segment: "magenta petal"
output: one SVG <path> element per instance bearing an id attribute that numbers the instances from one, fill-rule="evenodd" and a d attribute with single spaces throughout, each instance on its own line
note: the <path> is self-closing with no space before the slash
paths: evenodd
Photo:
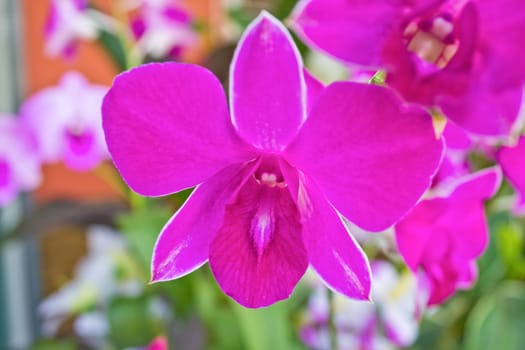
<path id="1" fill-rule="evenodd" d="M 165 63 L 143 65 L 117 77 L 113 86 L 105 98 L 102 109 L 104 129 L 109 150 L 117 167 L 128 185 L 140 194 L 154 196 L 168 194 L 201 183 L 223 167 L 249 159 L 250 151 L 237 137 L 230 123 L 225 96 L 219 81 L 208 71 L 203 68 L 189 64 Z"/>
<path id="2" fill-rule="evenodd" d="M 437 103 L 447 117 L 455 123 L 469 132 L 485 136 L 505 137 L 509 135 L 515 125 L 518 121 L 523 92 L 522 86 L 501 90 L 494 90 L 487 81 L 480 81 L 476 80 L 471 82 L 471 87 L 465 95 L 455 96 L 444 96 L 438 99 Z"/>
<path id="3" fill-rule="evenodd" d="M 503 89 L 510 86 L 521 86 L 525 80 L 525 65 L 516 63 L 521 62 L 525 54 L 525 45 L 516 44 L 523 42 L 525 30 L 525 3 L 521 0 L 502 0 L 498 1 L 486 0 L 477 0 L 475 2 L 480 18 L 480 35 L 482 42 L 483 49 L 486 54 L 486 63 L 488 67 L 488 73 L 491 81 L 497 89 Z"/>
<path id="4" fill-rule="evenodd" d="M 290 35 L 282 24 L 268 13 L 263 11 L 256 20 L 252 22 L 239 42 L 231 67 L 230 78 L 230 101 L 233 123 L 241 137 L 257 148 L 270 151 L 278 151 L 283 149 L 295 136 L 306 115 L 306 97 L 302 59 Z"/>
<path id="5" fill-rule="evenodd" d="M 396 239 L 397 245 L 401 255 L 406 263 L 412 270 L 417 271 L 418 264 L 424 259 L 423 255 L 427 246 L 429 246 L 429 242 L 432 236 L 433 229 L 432 228 L 431 220 L 437 220 L 445 205 L 442 200 L 434 200 L 432 205 L 425 204 L 425 201 L 422 202 L 402 220 L 395 225 Z"/>
<path id="6" fill-rule="evenodd" d="M 6 160 L 5 161 L 0 153 L 0 207 L 4 206 L 10 202 L 15 198 L 18 193 L 19 189 L 14 177 L 13 171 L 10 164 Z"/>
<path id="7" fill-rule="evenodd" d="M 305 69 L 303 69 L 306 86 L 307 92 L 307 110 L 309 114 L 313 106 L 324 89 L 324 85 L 314 77 L 312 74 Z"/>
<path id="8" fill-rule="evenodd" d="M 400 222 L 396 226 L 396 238 L 400 252 L 407 264 L 413 271 L 417 271 L 421 268 L 429 278 L 431 290 L 429 304 L 439 303 L 448 297 L 457 289 L 471 283 L 476 276 L 473 268 L 474 260 L 482 254 L 488 244 L 488 230 L 484 213 L 483 202 L 491 197 L 497 189 L 501 181 L 500 171 L 496 168 L 490 168 L 463 178 L 452 187 L 450 191 L 442 194 L 438 197 L 424 200 Z"/>
<path id="9" fill-rule="evenodd" d="M 519 213 L 525 212 L 525 136 L 522 136 L 514 147 L 502 147 L 497 154 L 498 163 L 501 165 L 503 172 L 509 181 L 516 190 L 518 194 L 518 199 L 516 203 L 516 211 Z"/>
<path id="10" fill-rule="evenodd" d="M 302 0 L 296 7 L 292 16 L 292 27 L 305 42 L 326 52 L 342 60 L 368 66 L 380 66 L 382 49 L 386 42 L 388 35 L 397 29 L 397 25 L 402 18 L 403 7 L 394 2 L 381 0 L 360 1 L 338 0 Z"/>
<path id="11" fill-rule="evenodd" d="M 457 150 L 462 151 L 468 151 L 473 143 L 469 136 L 465 131 L 465 130 L 452 123 L 447 123 L 443 132 L 443 137 L 445 138 L 446 142 L 447 149 Z"/>
<path id="12" fill-rule="evenodd" d="M 333 84 L 325 89 L 319 98 L 297 138 L 287 151 L 290 163 L 314 178 L 335 208 L 352 222 L 366 230 L 377 231 L 387 228 L 401 218 L 408 210 L 412 208 L 427 188 L 439 164 L 443 147 L 441 140 L 436 140 L 430 116 L 424 110 L 414 107 L 404 107 L 391 90 L 377 86 L 346 82 Z"/>
<path id="13" fill-rule="evenodd" d="M 227 207 L 222 226 L 211 244 L 209 260 L 212 271 L 221 289 L 239 303 L 247 307 L 261 307 L 289 297 L 295 286 L 306 270 L 309 261 L 302 241 L 300 218 L 295 204 L 286 188 L 277 186 L 271 187 L 256 181 L 255 177 L 251 177 L 239 192 L 237 198 Z"/>
<path id="14" fill-rule="evenodd" d="M 499 187 L 501 180 L 501 172 L 496 168 L 490 168 L 460 179 L 454 186 L 451 192 L 443 194 L 437 197 L 420 202 L 403 220 L 396 225 L 396 236 L 400 252 L 409 266 L 413 268 L 421 261 L 425 259 L 440 261 L 444 253 L 437 253 L 438 248 L 453 249 L 455 254 L 471 259 L 479 255 L 486 247 L 488 240 L 488 232 L 483 207 L 483 202 L 491 197 Z M 433 253 L 428 250 L 426 255 L 423 254 L 427 246 Z M 431 236 L 434 242 L 428 243 Z M 441 236 L 444 243 L 440 243 Z M 452 248 L 447 246 L 453 244 Z"/>
<path id="15" fill-rule="evenodd" d="M 327 285 L 332 289 L 351 298 L 369 301 L 371 289 L 371 278 L 370 267 L 366 256 L 344 224 L 341 218 L 314 184 L 310 182 L 306 184 L 307 190 L 303 195 L 308 197 L 311 204 L 311 211 L 303 213 L 303 238 L 311 265 Z"/>
<path id="16" fill-rule="evenodd" d="M 239 188 L 254 171 L 254 164 L 251 163 L 243 167 L 236 165 L 226 168 L 207 181 L 196 188 L 184 205 L 170 220 L 163 229 L 158 239 L 153 253 L 152 264 L 152 281 L 156 282 L 174 279 L 186 275 L 199 267 L 207 261 L 210 243 L 221 224 L 224 214 L 224 209 L 226 205 L 235 195 Z"/>

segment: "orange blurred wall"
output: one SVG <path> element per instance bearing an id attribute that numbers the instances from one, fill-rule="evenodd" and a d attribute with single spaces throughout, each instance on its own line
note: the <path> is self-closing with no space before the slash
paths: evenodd
<path id="1" fill-rule="evenodd" d="M 114 77 L 118 73 L 118 69 L 101 45 L 95 42 L 86 42 L 79 44 L 77 53 L 71 60 L 47 57 L 44 50 L 44 28 L 50 5 L 50 0 L 22 0 L 25 70 L 25 85 L 27 96 L 47 86 L 57 84 L 62 74 L 70 70 L 76 70 L 81 72 L 92 82 L 101 84 L 110 85 Z M 60 198 L 64 199 L 87 200 L 115 199 L 120 197 L 114 186 L 100 176 L 100 172 L 107 175 L 111 165 L 105 165 L 104 169 L 96 173 L 74 173 L 61 164 L 44 166 L 44 185 L 35 193 L 35 197 L 39 202 Z M 203 54 L 210 48 L 214 35 L 213 26 L 222 20 L 220 2 L 216 0 L 186 0 L 186 4 L 200 21 L 207 22 L 208 33 L 204 33 L 200 47 L 190 53 L 188 60 L 195 62 L 202 60 Z M 93 0 L 92 3 L 98 8 L 108 12 L 119 0 Z"/>

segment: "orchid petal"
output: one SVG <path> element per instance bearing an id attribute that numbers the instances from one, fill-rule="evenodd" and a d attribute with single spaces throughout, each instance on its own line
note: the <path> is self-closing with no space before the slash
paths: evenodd
<path id="1" fill-rule="evenodd" d="M 488 240 L 488 232 L 482 202 L 488 199 L 495 193 L 501 181 L 501 172 L 496 168 L 490 168 L 471 175 L 463 177 L 453 185 L 451 192 L 421 202 L 401 221 L 396 226 L 396 237 L 399 249 L 408 266 L 414 269 L 423 260 L 429 260 L 438 261 L 442 259 L 447 250 L 453 249 L 455 254 L 471 259 L 479 255 L 486 247 Z"/>
<path id="2" fill-rule="evenodd" d="M 365 300 L 370 300 L 371 276 L 370 267 L 366 256 L 354 239 L 339 215 L 329 203 L 316 184 L 292 167 L 285 161 L 280 161 L 280 167 L 290 192 L 299 210 L 301 216 L 303 228 L 303 238 L 308 254 L 311 265 L 317 272 L 327 286 L 336 291 L 351 298 Z"/>
<path id="3" fill-rule="evenodd" d="M 13 170 L 11 169 L 11 165 L 4 159 L 0 153 L 0 207 L 1 207 L 12 201 L 18 193 L 19 189 L 15 179 L 14 178 Z"/>
<path id="4" fill-rule="evenodd" d="M 373 85 L 366 85 L 347 82 L 331 84 L 321 95 L 297 138 L 285 153 L 290 163 L 314 178 L 335 208 L 352 222 L 364 229 L 372 231 L 382 230 L 393 224 L 412 208 L 430 184 L 431 179 L 438 167 L 443 147 L 441 140 L 436 140 L 430 116 L 421 109 L 414 107 L 404 107 L 391 90 Z"/>
<path id="5" fill-rule="evenodd" d="M 232 112 L 232 121 L 240 136 L 249 143 L 258 148 L 269 151 L 280 151 L 293 139 L 306 117 L 306 96 L 302 59 L 290 35 L 282 24 L 268 13 L 263 11 L 259 17 L 248 27 L 239 43 L 231 65 L 230 78 L 230 104 Z"/>
<path id="6" fill-rule="evenodd" d="M 445 193 L 437 197 L 425 200 L 418 204 L 415 209 L 396 225 L 396 237 L 399 250 L 407 264 L 413 271 L 418 271 L 421 267 L 429 278 L 430 286 L 430 295 L 429 304 L 439 303 L 446 299 L 458 288 L 473 282 L 476 276 L 473 266 L 473 262 L 486 248 L 489 235 L 482 203 L 495 193 L 501 181 L 501 172 L 496 168 L 489 168 L 461 179 Z"/>
<path id="7" fill-rule="evenodd" d="M 371 284 L 371 274 L 368 259 L 343 222 L 340 216 L 328 202 L 317 187 L 310 181 L 306 186 L 306 193 L 301 194 L 308 197 L 311 206 L 310 211 L 303 212 L 303 238 L 311 265 L 328 287 L 353 299 L 370 300 Z"/>
<path id="8" fill-rule="evenodd" d="M 480 36 L 484 47 L 487 53 L 486 59 L 490 80 L 494 86 L 498 90 L 514 86 L 514 87 L 521 86 L 525 78 L 525 65 L 516 63 L 521 61 L 525 54 L 525 46 L 517 44 L 523 41 L 523 37 L 525 32 L 525 3 L 520 0 L 503 0 L 495 2 L 490 0 L 478 0 L 475 2 L 480 20 Z"/>
<path id="9" fill-rule="evenodd" d="M 465 151 L 469 150 L 473 143 L 469 136 L 465 131 L 465 130 L 452 123 L 447 123 L 443 132 L 443 137 L 445 138 L 446 142 L 447 149 L 449 149 L 461 151 Z"/>
<path id="10" fill-rule="evenodd" d="M 295 204 L 286 188 L 268 186 L 257 182 L 255 177 L 251 177 L 239 192 L 237 198 L 227 206 L 222 226 L 210 246 L 210 265 L 213 273 L 222 290 L 239 303 L 247 307 L 259 307 L 266 306 L 288 297 L 308 267 L 308 257 L 302 242 L 300 218 Z"/>
<path id="11" fill-rule="evenodd" d="M 304 69 L 303 69 L 306 86 L 307 94 L 307 108 L 309 114 L 313 106 L 324 89 L 324 85 L 314 77 L 311 73 Z"/>
<path id="12" fill-rule="evenodd" d="M 495 194 L 501 183 L 502 177 L 500 169 L 496 167 L 483 170 L 462 178 L 456 183 L 452 192 L 448 195 L 437 199 L 442 199 L 445 207 L 442 211 L 439 217 L 434 223 L 434 227 L 441 230 L 448 235 L 454 250 L 454 254 L 463 258 L 467 258 L 472 259 L 480 255 L 485 250 L 488 243 L 489 233 L 485 216 L 483 203 Z M 461 232 L 461 234 L 452 234 L 452 232 Z M 431 199 L 427 203 L 432 203 Z"/>
<path id="13" fill-rule="evenodd" d="M 292 28 L 307 44 L 320 49 L 344 61 L 369 66 L 380 67 L 382 49 L 385 44 L 390 33 L 397 29 L 396 26 L 402 18 L 402 7 L 395 3 L 381 0 L 359 1 L 337 0 L 302 0 L 296 7 L 291 17 Z"/>
<path id="14" fill-rule="evenodd" d="M 221 224 L 224 213 L 224 207 L 236 193 L 242 184 L 253 172 L 254 164 L 252 163 L 242 167 L 236 164 L 223 170 L 207 181 L 197 187 L 185 203 L 164 227 L 158 239 L 153 253 L 152 264 L 152 282 L 163 281 L 181 277 L 195 270 L 208 260 L 209 246 Z"/>
<path id="15" fill-rule="evenodd" d="M 117 77 L 103 104 L 103 122 L 108 148 L 119 171 L 130 187 L 140 194 L 154 196 L 172 193 L 199 184 L 226 166 L 244 161 L 251 157 L 249 149 L 237 138 L 229 120 L 225 96 L 219 81 L 208 71 L 200 67 L 187 64 L 166 63 L 143 65 Z"/>
<path id="16" fill-rule="evenodd" d="M 396 224 L 395 228 L 397 245 L 400 253 L 409 268 L 416 272 L 418 264 L 424 259 L 425 250 L 429 243 L 433 232 L 431 223 L 437 220 L 440 214 L 445 208 L 442 200 L 434 200 L 432 205 L 428 205 L 426 201 L 420 203 L 402 220 Z"/>
<path id="17" fill-rule="evenodd" d="M 516 211 L 519 213 L 525 212 L 525 138 L 523 135 L 514 147 L 502 147 L 497 154 L 498 163 L 500 164 L 505 175 L 516 190 L 518 194 L 518 199 L 516 205 Z"/>
<path id="18" fill-rule="evenodd" d="M 513 129 L 516 123 L 519 122 L 519 114 L 523 92 L 523 88 L 519 86 L 502 90 L 494 90 L 487 82 L 475 80 L 471 82 L 471 88 L 464 94 L 442 96 L 437 99 L 437 103 L 444 113 L 449 119 L 469 132 L 485 136 L 507 137 Z"/>

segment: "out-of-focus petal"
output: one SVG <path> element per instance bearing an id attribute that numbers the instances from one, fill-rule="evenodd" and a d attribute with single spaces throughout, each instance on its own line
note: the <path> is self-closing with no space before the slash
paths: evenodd
<path id="1" fill-rule="evenodd" d="M 168 345 L 168 341 L 166 337 L 164 336 L 158 336 L 149 344 L 146 350 L 167 350 L 169 349 Z"/>
<path id="2" fill-rule="evenodd" d="M 315 179 L 332 204 L 352 222 L 366 230 L 379 231 L 388 227 L 401 218 L 408 210 L 412 208 L 427 188 L 439 164 L 443 147 L 441 140 L 436 140 L 430 116 L 423 109 L 403 106 L 394 93 L 382 87 L 345 82 L 332 84 L 322 93 L 297 138 L 287 150 L 286 154 L 291 164 Z"/>
<path id="3" fill-rule="evenodd" d="M 15 198 L 19 190 L 31 190 L 35 188 L 40 184 L 41 178 L 40 160 L 35 142 L 30 132 L 21 119 L 17 119 L 17 117 L 8 115 L 0 115 L 0 206 L 6 204 Z"/>
<path id="4" fill-rule="evenodd" d="M 445 202 L 441 199 L 432 200 L 433 205 L 425 204 L 429 202 L 424 201 L 419 204 L 402 220 L 395 225 L 397 246 L 407 265 L 413 270 L 417 270 L 418 264 L 424 259 L 423 255 L 430 239 L 432 235 L 432 223 L 438 220 L 440 213 L 445 210 Z"/>
<path id="5" fill-rule="evenodd" d="M 518 120 L 523 92 L 523 86 L 501 90 L 495 90 L 488 82 L 478 79 L 471 82 L 470 88 L 465 94 L 453 96 L 454 95 L 439 96 L 436 102 L 446 116 L 455 123 L 470 132 L 484 136 L 507 137 L 510 133 Z"/>
<path id="6" fill-rule="evenodd" d="M 63 161 L 69 168 L 80 171 L 89 170 L 99 164 L 101 157 L 95 139 L 95 133 L 91 130 L 85 130 L 82 134 L 74 135 L 76 134 L 67 133 L 64 137 L 66 140 L 66 144 L 65 151 L 63 155 Z"/>
<path id="7" fill-rule="evenodd" d="M 452 123 L 447 123 L 443 132 L 443 137 L 445 138 L 447 149 L 459 150 L 466 151 L 471 147 L 473 143 L 469 136 L 465 131 L 465 130 Z"/>
<path id="8" fill-rule="evenodd" d="M 103 103 L 103 124 L 108 148 L 118 169 L 129 186 L 140 194 L 154 196 L 168 194 L 200 183 L 228 165 L 241 162 L 251 157 L 251 152 L 236 135 L 230 123 L 226 101 L 221 85 L 209 71 L 194 65 L 171 63 L 144 65 L 118 76 Z"/>
<path id="9" fill-rule="evenodd" d="M 209 246 L 221 224 L 226 204 L 234 197 L 239 188 L 253 172 L 254 164 L 250 163 L 243 167 L 236 165 L 231 166 L 221 171 L 207 181 L 197 187 L 187 201 L 164 227 L 158 239 L 153 253 L 152 264 L 152 281 L 162 281 L 174 279 L 185 275 L 195 270 L 208 260 Z"/>
<path id="10" fill-rule="evenodd" d="M 21 116 L 26 127 L 31 130 L 38 144 L 38 152 L 43 161 L 48 162 L 64 161 L 67 166 L 75 170 L 88 170 L 99 164 L 101 160 L 108 158 L 102 127 L 101 107 L 103 98 L 108 88 L 101 85 L 91 84 L 78 72 L 71 71 L 63 75 L 58 85 L 46 88 L 38 92 L 25 101 L 21 108 Z"/>
<path id="11" fill-rule="evenodd" d="M 15 180 L 11 164 L 9 163 L 0 155 L 0 207 L 10 202 L 15 198 L 18 193 L 19 188 Z"/>
<path id="12" fill-rule="evenodd" d="M 230 102 L 233 124 L 242 138 L 257 148 L 269 151 L 280 151 L 295 137 L 299 128 L 306 118 L 306 91 L 303 73 L 303 65 L 301 57 L 290 35 L 282 24 L 268 13 L 263 11 L 255 21 L 248 27 L 239 43 L 231 65 L 230 78 Z"/>
<path id="13" fill-rule="evenodd" d="M 502 147 L 497 154 L 498 163 L 500 164 L 504 174 L 516 190 L 518 195 L 518 197 L 515 208 L 516 212 L 520 214 L 525 213 L 525 138 L 523 135 L 514 147 Z"/>
<path id="14" fill-rule="evenodd" d="M 430 295 L 429 304 L 436 304 L 447 298 L 458 288 L 472 282 L 475 277 L 472 267 L 474 259 L 481 255 L 488 243 L 488 229 L 484 212 L 483 202 L 491 197 L 497 189 L 501 181 L 501 174 L 498 168 L 490 168 L 462 178 L 437 197 L 425 200 L 420 203 L 400 222 L 396 226 L 396 238 L 400 252 L 409 267 L 415 272 L 421 267 L 427 276 L 430 284 Z"/>
<path id="15" fill-rule="evenodd" d="M 300 217 L 296 206 L 287 189 L 279 186 L 271 187 L 257 182 L 252 176 L 239 192 L 235 200 L 227 206 L 222 226 L 210 246 L 210 266 L 221 289 L 239 303 L 247 307 L 263 307 L 289 297 L 298 281 L 306 271 L 308 264 L 308 257 L 303 244 Z"/>
<path id="16" fill-rule="evenodd" d="M 480 23 L 480 37 L 481 43 L 486 53 L 485 57 L 490 81 L 497 90 L 514 86 L 514 87 L 522 85 L 525 80 L 525 65 L 516 63 L 521 61 L 525 55 L 525 45 L 516 44 L 523 41 L 525 30 L 525 3 L 520 0 L 503 0 L 495 2 L 490 0 L 477 0 L 472 2 L 474 2 L 479 15 Z"/>
<path id="17" fill-rule="evenodd" d="M 84 0 L 51 0 L 50 9 L 44 32 L 46 40 L 45 47 L 47 54 L 54 56 L 62 55 L 67 58 L 72 56 L 76 48 L 78 41 L 82 39 L 95 39 L 97 35 L 98 25 L 90 16 L 86 15 L 88 8 L 88 1 Z"/>
<path id="18" fill-rule="evenodd" d="M 403 7 L 396 3 L 382 0 L 359 1 L 345 0 L 302 0 L 296 7 L 291 17 L 291 24 L 293 28 L 305 42 L 326 52 L 342 60 L 368 66 L 380 66 L 381 62 L 382 49 L 391 32 L 397 30 L 397 26 L 403 18 Z"/>

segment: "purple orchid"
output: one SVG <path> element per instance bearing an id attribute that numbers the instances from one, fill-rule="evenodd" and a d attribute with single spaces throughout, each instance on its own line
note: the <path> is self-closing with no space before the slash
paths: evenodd
<path id="1" fill-rule="evenodd" d="M 93 18 L 88 15 L 88 0 L 52 0 L 50 10 L 45 29 L 46 45 L 46 50 L 47 54 L 54 57 L 57 56 L 71 57 L 76 49 L 77 43 L 81 40 L 92 40 L 96 38 L 98 34 L 98 25 Z"/>
<path id="2" fill-rule="evenodd" d="M 429 305 L 441 303 L 453 294 L 457 288 L 469 287 L 476 279 L 477 275 L 476 258 L 480 256 L 486 248 L 489 236 L 483 206 L 484 201 L 493 196 L 500 185 L 501 179 L 501 173 L 498 168 L 490 168 L 461 178 L 451 187 L 443 189 L 434 197 L 420 202 L 413 211 L 395 226 L 396 236 L 400 252 L 408 266 L 415 272 L 422 269 L 430 289 Z"/>
<path id="3" fill-rule="evenodd" d="M 515 214 L 525 214 L 525 136 L 522 136 L 514 147 L 502 147 L 497 153 L 497 159 L 506 177 L 516 190 L 518 194 L 518 196 L 515 207 Z"/>
<path id="4" fill-rule="evenodd" d="M 100 162 L 108 157 L 102 126 L 102 119 L 100 110 L 103 98 L 108 89 L 104 86 L 91 84 L 78 72 L 69 72 L 63 76 L 58 86 L 48 87 L 30 97 L 23 105 L 21 109 L 21 116 L 33 132 L 38 141 L 43 161 L 48 162 L 63 161 L 69 168 L 82 171 L 91 169 L 97 166 Z"/>
<path id="5" fill-rule="evenodd" d="M 21 121 L 13 116 L 0 115 L 0 206 L 4 206 L 13 200 L 20 191 L 26 191 L 34 189 L 39 185 L 41 180 L 40 162 L 34 140 Z"/>
<path id="6" fill-rule="evenodd" d="M 519 63 L 525 54 L 525 46 L 515 44 L 522 41 L 525 30 L 525 3 L 521 0 L 431 0 L 399 1 L 377 0 L 366 1 L 352 0 L 302 0 L 297 6 L 292 17 L 292 26 L 307 43 L 347 62 L 386 70 L 388 84 L 396 89 L 406 100 L 431 107 L 438 107 L 453 122 L 473 133 L 488 136 L 506 137 L 517 122 L 525 77 L 525 65 Z"/>
<path id="7" fill-rule="evenodd" d="M 143 65 L 117 77 L 103 104 L 103 120 L 108 148 L 118 169 L 129 186 L 141 195 L 160 196 L 198 185 L 186 203 L 167 224 L 158 238 L 152 260 L 152 281 L 164 281 L 184 276 L 209 261 L 211 269 L 222 290 L 242 305 L 249 307 L 262 307 L 288 297 L 310 263 L 329 287 L 352 298 L 368 299 L 370 287 L 369 267 L 366 257 L 344 226 L 339 213 L 363 228 L 379 231 L 393 224 L 413 206 L 427 188 L 440 160 L 443 142 L 436 140 L 429 115 L 419 108 L 404 106 L 391 91 L 382 87 L 345 82 L 333 84 L 322 91 L 312 106 L 307 108 L 307 92 L 301 57 L 283 24 L 264 11 L 246 30 L 237 48 L 230 70 L 230 112 L 221 85 L 209 71 L 196 65 L 173 63 Z"/>
<path id="8" fill-rule="evenodd" d="M 179 57 L 185 48 L 190 47 L 196 44 L 198 39 L 197 35 L 192 27 L 193 21 L 189 13 L 186 9 L 176 2 L 164 1 L 146 1 L 141 7 L 141 11 L 139 15 L 132 23 L 132 29 L 134 34 L 138 41 L 137 46 L 139 50 L 144 56 L 149 55 L 155 58 L 163 58 L 168 56 L 176 58 Z"/>

